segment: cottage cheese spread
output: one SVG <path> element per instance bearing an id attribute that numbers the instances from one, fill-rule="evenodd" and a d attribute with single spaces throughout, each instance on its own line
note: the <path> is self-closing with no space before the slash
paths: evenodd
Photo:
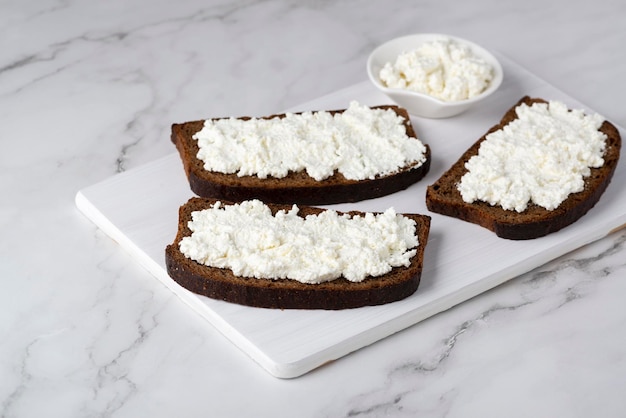
<path id="1" fill-rule="evenodd" d="M 458 187 L 464 201 L 470 203 L 479 200 L 500 206 L 506 210 L 524 211 L 530 201 L 549 210 L 557 208 L 570 194 L 582 191 L 584 187 L 584 178 L 590 175 L 590 168 L 601 167 L 604 163 L 603 156 L 605 147 L 606 135 L 598 131 L 604 120 L 599 114 L 586 115 L 580 110 L 568 111 L 566 104 L 552 100 L 549 104 L 537 103 L 530 106 L 523 104 L 515 108 L 518 118 L 501 129 L 488 135 L 481 145 L 478 154 L 468 160 L 465 167 L 469 170 L 462 178 Z"/>
<path id="2" fill-rule="evenodd" d="M 405 52 L 397 57 L 395 63 L 386 63 L 380 72 L 379 77 L 386 87 L 405 89 L 429 95 L 444 101 L 458 101 L 468 99 L 476 96 L 483 92 L 489 85 L 494 76 L 492 66 L 481 58 L 475 55 L 467 45 L 460 44 L 449 38 L 444 37 L 425 44 L 414 50 Z"/>
<path id="3" fill-rule="evenodd" d="M 290 211 L 279 211 L 274 217 L 268 206 L 257 200 L 250 200 L 238 204 L 223 206 L 219 202 L 209 209 L 194 212 L 188 225 L 193 234 L 182 239 L 179 246 L 181 252 L 187 257 L 207 266 L 230 269 L 237 276 L 271 279 L 286 278 L 306 283 L 319 283 L 333 280 L 341 276 L 358 283 L 368 276 L 379 276 L 398 266 L 408 266 L 418 244 L 415 223 L 412 219 L 396 214 L 392 208 L 381 214 L 350 217 L 330 210 L 303 218 L 297 215 L 299 209 L 294 205 Z"/>
<path id="4" fill-rule="evenodd" d="M 344 112 L 333 115 L 325 111 L 297 114 L 289 113 L 283 118 L 241 120 L 232 118 L 205 121 L 203 128 L 193 136 L 199 147 L 197 157 L 203 161 L 205 170 L 229 174 L 235 173 L 239 176 L 284 177 L 291 171 L 296 172 L 306 170 L 308 175 L 319 181 L 331 176 L 337 170 L 350 180 L 362 180 L 390 174 L 403 167 L 411 165 L 418 168 L 426 159 L 425 154 L 426 148 L 418 139 L 407 136 L 403 118 L 391 110 L 373 109 L 353 101 Z"/>

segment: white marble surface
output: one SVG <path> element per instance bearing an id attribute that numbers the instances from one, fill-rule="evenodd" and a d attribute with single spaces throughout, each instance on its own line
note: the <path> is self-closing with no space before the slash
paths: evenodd
<path id="1" fill-rule="evenodd" d="M 504 54 L 619 125 L 626 126 L 626 53 L 626 4 L 620 0 L 499 2 L 486 0 L 471 2 L 357 1 L 329 2 L 263 1 L 115 1 L 101 2 L 8 0 L 0 3 L 0 122 L 3 151 L 0 157 L 0 281 L 0 417 L 182 416 L 363 417 L 396 416 L 470 417 L 623 417 L 626 413 L 626 231 L 622 230 L 439 315 L 297 379 L 283 380 L 270 376 L 190 310 L 75 209 L 73 198 L 78 189 L 173 152 L 167 133 L 171 122 L 210 116 L 275 113 L 366 79 L 365 60 L 370 49 L 392 37 L 415 32 L 441 32 L 467 38 Z"/>

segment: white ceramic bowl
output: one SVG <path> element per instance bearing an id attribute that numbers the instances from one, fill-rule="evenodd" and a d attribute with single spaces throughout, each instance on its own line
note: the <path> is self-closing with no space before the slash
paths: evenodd
<path id="1" fill-rule="evenodd" d="M 501 64 L 492 54 L 483 48 L 467 40 L 449 35 L 429 33 L 430 34 L 414 34 L 393 39 L 377 47 L 370 55 L 367 62 L 367 72 L 372 83 L 381 91 L 399 105 L 407 109 L 412 115 L 430 118 L 445 118 L 457 115 L 476 105 L 481 101 L 496 91 L 503 81 L 503 72 Z M 400 54 L 413 50 L 425 43 L 431 42 L 442 37 L 446 37 L 460 44 L 468 45 L 474 54 L 482 58 L 493 66 L 494 76 L 488 88 L 479 95 L 472 98 L 460 101 L 444 101 L 434 97 L 405 89 L 389 88 L 383 85 L 379 77 L 380 70 L 388 62 L 394 63 Z"/>

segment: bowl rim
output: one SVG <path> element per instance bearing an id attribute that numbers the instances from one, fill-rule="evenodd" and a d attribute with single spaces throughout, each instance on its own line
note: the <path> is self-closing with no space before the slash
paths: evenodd
<path id="1" fill-rule="evenodd" d="M 471 41 L 457 36 L 440 33 L 415 33 L 394 38 L 387 41 L 376 47 L 369 55 L 367 61 L 367 69 L 368 75 L 371 81 L 377 88 L 386 93 L 392 95 L 400 95 L 408 97 L 420 98 L 442 107 L 465 106 L 481 100 L 496 91 L 503 81 L 503 72 L 502 65 L 494 54 L 485 48 Z M 474 53 L 487 61 L 493 67 L 494 77 L 488 87 L 478 95 L 471 98 L 457 101 L 445 101 L 429 95 L 405 89 L 387 87 L 382 84 L 377 74 L 374 73 L 374 68 L 375 62 L 383 52 L 385 52 L 399 44 L 415 41 L 415 49 L 423 44 L 439 38 L 447 38 L 470 47 Z"/>

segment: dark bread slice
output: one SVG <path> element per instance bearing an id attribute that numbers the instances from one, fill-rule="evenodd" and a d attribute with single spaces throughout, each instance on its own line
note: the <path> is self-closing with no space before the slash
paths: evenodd
<path id="1" fill-rule="evenodd" d="M 419 244 L 409 266 L 395 268 L 385 275 L 368 278 L 361 282 L 351 282 L 343 278 L 319 284 L 305 284 L 295 280 L 283 279 L 275 280 L 237 277 L 228 269 L 208 267 L 186 257 L 179 249 L 179 243 L 183 237 L 192 235 L 187 225 L 193 211 L 205 209 L 213 205 L 218 200 L 194 197 L 179 209 L 178 233 L 173 244 L 167 246 L 165 253 L 167 271 L 171 278 L 190 291 L 213 298 L 239 304 L 257 307 L 287 309 L 318 309 L 335 310 L 384 304 L 408 297 L 417 290 L 422 272 L 424 252 L 428 238 L 431 218 L 427 215 L 403 214 L 415 221 Z M 321 213 L 324 209 L 302 206 L 299 212 L 299 216 Z M 274 213 L 281 209 L 290 210 L 292 205 L 268 204 Z M 348 212 L 358 216 L 361 212 Z M 233 203 L 222 201 L 224 205 Z"/>
<path id="2" fill-rule="evenodd" d="M 246 176 L 240 177 L 235 174 L 226 174 L 204 170 L 203 162 L 196 157 L 199 149 L 197 143 L 192 136 L 203 128 L 204 121 L 200 120 L 171 125 L 171 139 L 178 150 L 192 191 L 199 196 L 235 201 L 258 199 L 268 203 L 295 203 L 309 205 L 320 205 L 360 201 L 390 194 L 405 189 L 425 176 L 430 168 L 430 148 L 426 145 L 426 161 L 418 167 L 412 166 L 401 169 L 395 173 L 370 180 L 349 180 L 336 171 L 334 175 L 322 181 L 317 181 L 305 172 L 291 172 L 284 178 L 269 177 L 264 179 L 254 176 Z M 404 119 L 407 136 L 417 138 L 411 122 L 408 112 L 399 106 L 387 105 L 373 107 L 393 110 Z M 266 116 L 265 120 L 276 117 L 283 118 L 285 114 Z M 341 112 L 344 110 L 328 111 L 333 114 Z M 239 118 L 248 121 L 248 116 Z"/>
<path id="3" fill-rule="evenodd" d="M 555 209 L 550 211 L 531 202 L 526 210 L 520 213 L 503 209 L 499 206 L 492 206 L 488 203 L 479 201 L 470 204 L 463 201 L 457 186 L 461 178 L 466 172 L 465 163 L 472 156 L 477 154 L 481 143 L 489 133 L 502 128 L 516 118 L 515 108 L 522 103 L 529 105 L 536 102 L 546 102 L 542 99 L 525 96 L 506 112 L 499 124 L 494 126 L 462 155 L 457 162 L 434 183 L 427 188 L 426 197 L 427 208 L 431 211 L 480 225 L 496 233 L 498 237 L 515 240 L 523 240 L 541 237 L 557 231 L 575 222 L 590 210 L 598 201 L 610 182 L 619 159 L 621 144 L 620 135 L 616 127 L 606 120 L 599 130 L 607 135 L 603 167 L 592 168 L 590 176 L 585 179 L 584 191 L 572 194 Z"/>

